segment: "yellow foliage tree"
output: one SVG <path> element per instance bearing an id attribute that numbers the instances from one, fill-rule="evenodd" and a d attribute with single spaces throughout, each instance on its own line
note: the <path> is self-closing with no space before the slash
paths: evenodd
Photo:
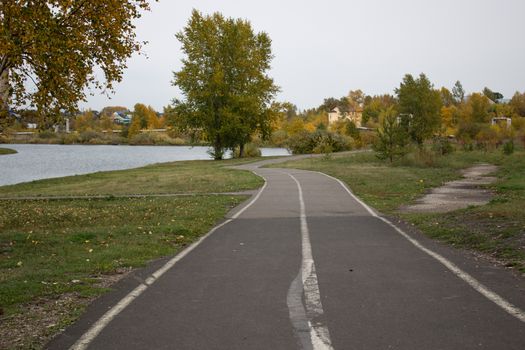
<path id="1" fill-rule="evenodd" d="M 305 130 L 305 125 L 304 120 L 298 117 L 293 117 L 290 122 L 289 121 L 285 127 L 286 132 L 291 136 Z"/>
<path id="2" fill-rule="evenodd" d="M 134 116 L 132 119 L 132 121 L 128 131 L 128 138 L 130 139 L 134 136 L 140 133 L 142 128 L 141 127 L 141 122 L 140 118 Z"/>
<path id="3" fill-rule="evenodd" d="M 442 125 L 442 129 L 445 135 L 455 135 L 457 132 L 457 125 L 459 116 L 459 112 L 456 106 L 452 105 L 447 106 L 443 106 L 440 111 Z"/>
<path id="4" fill-rule="evenodd" d="M 95 120 L 93 112 L 89 110 L 77 116 L 74 121 L 74 129 L 79 132 L 91 130 L 95 130 Z"/>
<path id="5" fill-rule="evenodd" d="M 159 129 L 161 124 L 159 118 L 154 110 L 151 106 L 148 106 L 147 110 L 148 128 L 149 129 Z"/>
<path id="6" fill-rule="evenodd" d="M 112 131 L 115 126 L 109 116 L 105 114 L 103 114 L 100 118 L 100 123 L 99 121 L 100 127 L 101 129 L 107 131 Z"/>
<path id="7" fill-rule="evenodd" d="M 17 106 L 31 105 L 44 115 L 59 115 L 62 110 L 76 111 L 77 102 L 86 98 L 86 87 L 90 87 L 112 90 L 114 83 L 121 80 L 126 64 L 126 60 L 135 52 L 140 51 L 142 43 L 136 40 L 134 20 L 140 17 L 142 12 L 149 9 L 148 0 L 99 0 L 79 1 L 63 0 L 13 1 L 1 1 L 0 10 L 0 119 L 6 118 L 10 105 Z M 97 74 L 97 68 L 104 74 Z M 98 79 L 101 75 L 106 79 Z"/>

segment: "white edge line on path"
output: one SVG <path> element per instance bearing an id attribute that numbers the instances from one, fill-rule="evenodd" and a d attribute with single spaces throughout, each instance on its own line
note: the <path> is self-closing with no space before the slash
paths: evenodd
<path id="1" fill-rule="evenodd" d="M 236 219 L 246 210 L 257 201 L 265 189 L 267 185 L 267 183 L 266 179 L 262 176 L 258 174 L 254 174 L 264 179 L 265 182 L 263 186 L 258 192 L 254 198 L 246 205 L 233 215 L 232 214 L 231 219 Z"/>
<path id="2" fill-rule="evenodd" d="M 356 196 L 352 192 L 344 182 L 332 176 L 320 172 L 316 172 L 338 182 L 347 192 L 350 196 L 358 202 L 373 216 L 381 220 L 393 228 L 402 236 L 419 249 L 435 259 L 478 292 L 501 308 L 509 314 L 521 321 L 525 323 L 525 312 L 512 304 L 482 284 L 469 274 L 441 255 L 423 246 L 420 242 L 413 238 L 387 219 L 379 215 L 371 208 Z"/>
<path id="3" fill-rule="evenodd" d="M 129 305 L 133 301 L 138 297 L 161 276 L 187 255 L 218 229 L 224 226 L 240 216 L 248 208 L 255 203 L 265 189 L 267 185 L 266 179 L 262 178 L 266 181 L 263 186 L 252 200 L 230 218 L 213 228 L 206 234 L 182 251 L 176 255 L 160 268 L 154 272 L 142 283 L 130 292 L 124 297 L 114 306 L 110 309 L 91 326 L 69 349 L 72 350 L 85 350 L 89 345 L 111 321 Z"/>

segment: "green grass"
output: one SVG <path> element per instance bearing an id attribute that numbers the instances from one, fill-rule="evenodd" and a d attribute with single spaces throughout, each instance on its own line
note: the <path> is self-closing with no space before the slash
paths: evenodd
<path id="1" fill-rule="evenodd" d="M 12 149 L 6 148 L 0 148 L 0 155 L 4 155 L 15 154 L 17 153 L 17 151 Z"/>
<path id="2" fill-rule="evenodd" d="M 50 297 L 70 292 L 79 292 L 83 295 L 101 292 L 93 284 L 92 276 L 113 273 L 119 268 L 143 266 L 149 260 L 175 253 L 204 233 L 231 208 L 239 203 L 243 198 L 238 196 L 192 196 L 181 198 L 70 200 L 0 201 L 0 303 L 7 314 L 14 312 L 20 305 L 41 297 Z M 82 283 L 72 283 L 79 279 Z"/>
<path id="3" fill-rule="evenodd" d="M 457 246 L 479 251 L 525 273 L 525 205 L 525 151 L 519 151 L 510 156 L 503 156 L 499 150 L 492 152 L 456 152 L 447 156 L 423 160 L 413 155 L 392 165 L 377 159 L 372 152 L 326 158 L 314 158 L 280 164 L 274 167 L 288 167 L 319 171 L 335 176 L 348 184 L 352 191 L 366 202 L 383 213 L 401 218 L 417 226 L 423 232 L 431 237 Z M 411 203 L 430 189 L 461 176 L 459 170 L 480 162 L 491 163 L 501 167 L 496 174 L 498 181 L 489 187 L 495 192 L 495 197 L 489 204 L 441 214 L 404 214 L 397 211 L 400 206 Z"/>
<path id="4" fill-rule="evenodd" d="M 15 346 L 10 335 L 14 333 L 19 340 L 16 347 L 29 348 L 40 348 L 52 336 L 77 319 L 92 298 L 108 291 L 107 284 L 102 283 L 116 273 L 144 265 L 149 261 L 164 256 L 173 255 L 206 232 L 233 207 L 241 202 L 247 196 L 205 195 L 196 195 L 187 197 L 153 198 L 64 200 L 0 201 L 0 300 L 1 318 L 7 318 L 0 332 L 0 348 L 10 348 Z M 65 296 L 69 296 L 70 301 L 65 304 L 51 325 L 46 320 L 48 311 L 34 312 L 41 305 L 53 308 L 53 300 L 60 300 Z M 32 325 L 27 331 L 19 331 L 20 324 L 31 321 Z"/>
<path id="5" fill-rule="evenodd" d="M 207 193 L 238 191 L 258 188 L 264 181 L 250 172 L 230 169 L 226 167 L 254 160 L 245 160 L 176 162 L 149 166 L 143 168 L 37 181 L 0 188 L 0 197 L 86 195 L 109 195 L 104 199 L 68 199 L 0 200 L 0 324 L 0 348 L 41 348 L 49 338 L 77 319 L 92 298 L 107 291 L 107 281 L 120 272 L 144 265 L 153 259 L 173 255 L 205 233 L 233 207 L 239 204 L 247 196 L 213 195 Z M 195 195 L 180 197 L 125 198 L 125 194 L 154 194 L 159 193 L 186 193 Z M 58 313 L 55 309 L 52 326 L 46 318 L 56 301 L 63 305 Z M 31 326 L 18 327 L 27 323 Z"/>
<path id="6" fill-rule="evenodd" d="M 229 169 L 228 166 L 244 163 L 248 160 L 225 160 L 220 162 L 212 161 L 188 161 L 157 164 L 135 169 L 105 172 L 36 181 L 8 186 L 0 187 L 0 197 L 41 196 L 72 195 L 79 196 L 90 195 L 158 194 L 175 193 L 199 193 L 239 191 L 257 188 L 263 185 L 263 180 L 248 171 L 244 171 Z"/>

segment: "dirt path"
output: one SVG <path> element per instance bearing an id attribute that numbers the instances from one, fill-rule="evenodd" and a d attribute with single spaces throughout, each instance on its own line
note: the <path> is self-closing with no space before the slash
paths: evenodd
<path id="1" fill-rule="evenodd" d="M 463 170 L 462 173 L 464 178 L 459 180 L 449 182 L 440 187 L 431 190 L 431 192 L 416 201 L 413 205 L 401 207 L 401 212 L 424 212 L 441 213 L 464 208 L 474 205 L 483 205 L 488 203 L 492 197 L 491 191 L 482 187 L 496 181 L 497 177 L 486 176 L 498 170 L 497 166 L 489 164 L 480 164 Z"/>

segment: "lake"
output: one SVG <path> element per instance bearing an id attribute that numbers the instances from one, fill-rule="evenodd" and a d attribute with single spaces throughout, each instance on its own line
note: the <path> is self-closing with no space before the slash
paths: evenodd
<path id="1" fill-rule="evenodd" d="M 207 152 L 210 148 L 199 146 L 194 147 L 182 146 L 123 146 L 101 145 L 48 145 L 16 144 L 0 145 L 0 147 L 5 147 L 17 150 L 17 154 L 0 156 L 0 185 L 7 185 L 47 178 L 51 178 L 113 170 L 118 170 L 134 168 L 156 163 L 176 161 L 212 159 Z M 261 148 L 262 156 L 276 156 L 289 155 L 288 150 L 281 148 Z"/>

